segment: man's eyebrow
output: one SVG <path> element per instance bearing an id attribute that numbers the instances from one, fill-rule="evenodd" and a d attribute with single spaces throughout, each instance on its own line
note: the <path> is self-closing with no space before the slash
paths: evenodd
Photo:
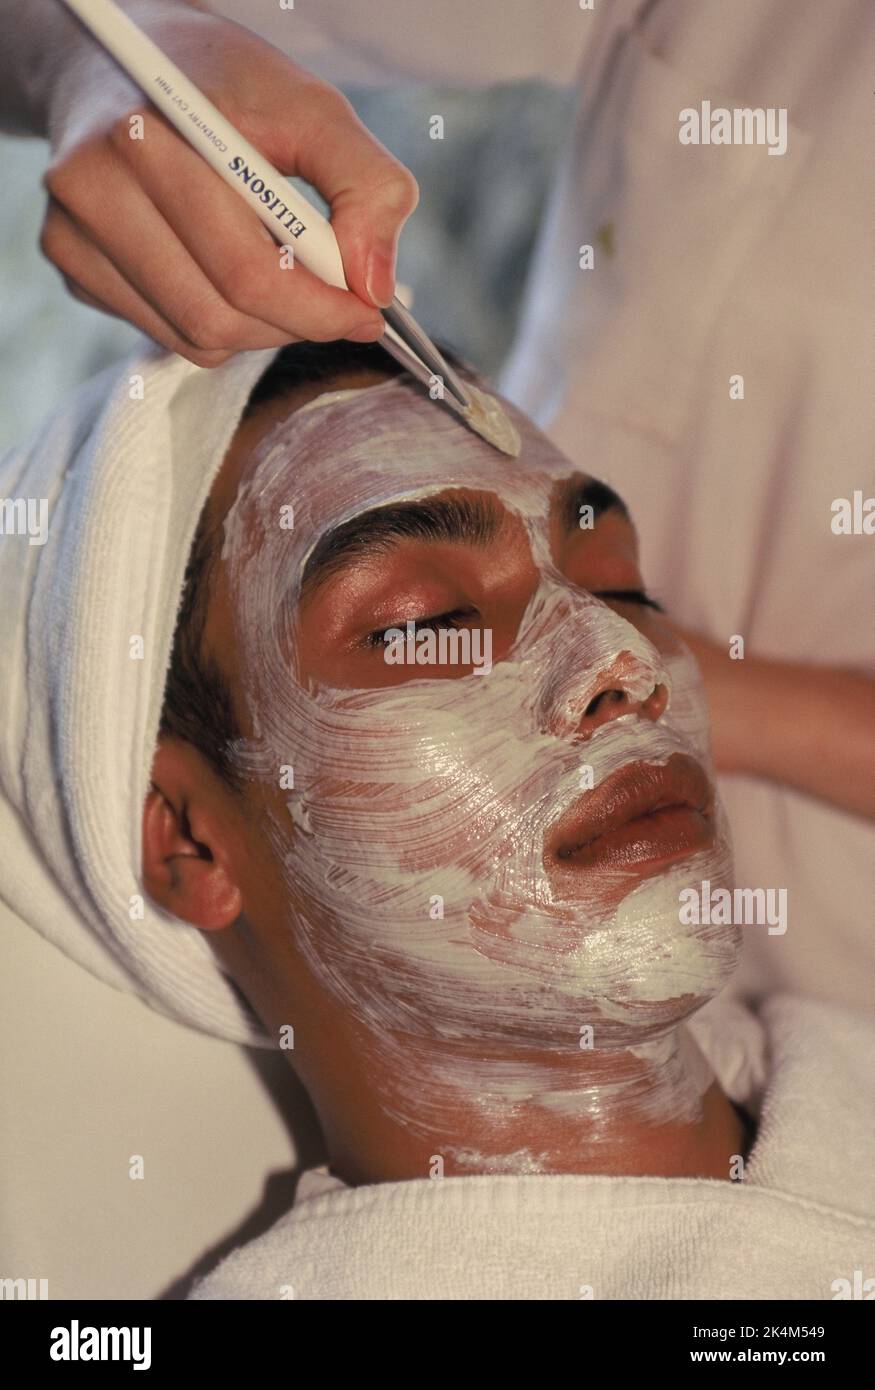
<path id="1" fill-rule="evenodd" d="M 560 519 L 566 531 L 575 529 L 580 525 L 581 507 L 591 506 L 593 523 L 603 514 L 611 510 L 617 510 L 628 520 L 630 520 L 628 509 L 622 499 L 610 486 L 596 479 L 583 479 L 579 477 L 568 480 L 561 487 L 559 497 Z"/>
<path id="2" fill-rule="evenodd" d="M 502 521 L 501 514 L 484 499 L 452 496 L 402 502 L 371 510 L 329 531 L 320 539 L 307 560 L 301 582 L 301 597 L 306 596 L 352 559 L 385 551 L 398 541 L 406 539 L 459 542 L 475 545 L 485 544 L 496 536 Z"/>

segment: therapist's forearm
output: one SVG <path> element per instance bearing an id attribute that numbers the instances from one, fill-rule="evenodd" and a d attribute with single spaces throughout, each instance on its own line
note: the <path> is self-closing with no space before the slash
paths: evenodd
<path id="1" fill-rule="evenodd" d="M 79 53 L 95 42 L 60 0 L 0 0 L 0 130 L 15 134 L 48 137 L 51 96 L 61 73 L 76 61 Z M 170 10 L 187 8 L 186 0 L 147 0 L 148 8 Z M 143 0 L 116 0 L 120 7 L 134 16 L 137 8 L 143 8 Z"/>
<path id="2" fill-rule="evenodd" d="M 720 771 L 758 776 L 814 795 L 850 812 L 875 819 L 875 680 L 853 671 L 750 657 L 735 661 L 713 644 L 685 634 L 700 662 L 710 705 L 716 762 Z"/>
<path id="3" fill-rule="evenodd" d="M 47 136 L 48 97 L 64 55 L 79 39 L 80 26 L 58 0 L 30 0 L 25 5 L 18 0 L 0 0 L 0 129 L 14 134 Z"/>
<path id="4" fill-rule="evenodd" d="M 753 721 L 745 771 L 793 786 L 825 799 L 835 805 L 865 817 L 875 818 L 875 681 L 853 672 L 756 660 L 748 677 L 751 683 Z"/>

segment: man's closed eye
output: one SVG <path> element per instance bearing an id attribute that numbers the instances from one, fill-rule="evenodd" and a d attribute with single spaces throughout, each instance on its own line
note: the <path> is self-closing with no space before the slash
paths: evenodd
<path id="1" fill-rule="evenodd" d="M 369 649 L 381 649 L 385 644 L 389 635 L 400 630 L 406 631 L 408 622 L 413 624 L 414 633 L 424 630 L 437 631 L 444 629 L 457 629 L 463 625 L 472 624 L 480 616 L 476 608 L 457 609 L 439 614 L 414 618 L 401 618 L 384 628 L 375 630 L 365 636 L 360 645 Z M 642 589 L 593 590 L 593 596 L 604 600 L 623 601 L 648 607 L 660 612 L 665 612 L 663 606 Z"/>

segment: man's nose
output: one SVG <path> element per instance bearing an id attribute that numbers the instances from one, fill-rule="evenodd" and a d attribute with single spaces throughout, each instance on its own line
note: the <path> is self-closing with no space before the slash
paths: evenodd
<path id="1" fill-rule="evenodd" d="M 585 739 L 590 737 L 596 729 L 618 718 L 634 712 L 655 723 L 667 709 L 669 694 L 667 686 L 662 683 L 655 684 L 648 695 L 641 699 L 636 699 L 618 685 L 612 684 L 608 677 L 604 686 L 589 702 L 578 724 L 578 736 Z"/>

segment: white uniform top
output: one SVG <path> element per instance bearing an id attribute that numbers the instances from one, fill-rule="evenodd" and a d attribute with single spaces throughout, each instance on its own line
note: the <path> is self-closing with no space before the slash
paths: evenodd
<path id="1" fill-rule="evenodd" d="M 875 209 L 870 137 L 875 13 L 864 0 L 649 0 L 596 0 L 592 13 L 571 0 L 443 0 L 325 0 L 284 11 L 273 1 L 208 0 L 208 8 L 237 19 L 329 81 L 378 83 L 403 77 L 462 85 L 537 78 L 579 86 L 578 110 L 543 223 L 517 342 L 500 384 L 581 466 L 612 482 L 629 502 L 642 539 L 645 577 L 676 618 L 723 643 L 740 634 L 750 654 L 873 670 L 873 537 L 831 533 L 833 499 L 875 496 L 871 240 Z M 783 937 L 752 926 L 741 984 L 758 993 L 778 986 L 851 1003 L 870 1003 L 875 975 L 870 824 L 790 789 L 734 777 L 722 786 L 734 828 L 739 885 L 788 889 L 788 933 Z M 766 145 L 682 145 L 678 114 L 705 101 L 716 107 L 787 108 L 787 153 L 771 156 Z M 594 246 L 595 269 L 580 269 L 579 247 Z M 730 400 L 730 376 L 744 376 L 744 400 Z"/>

